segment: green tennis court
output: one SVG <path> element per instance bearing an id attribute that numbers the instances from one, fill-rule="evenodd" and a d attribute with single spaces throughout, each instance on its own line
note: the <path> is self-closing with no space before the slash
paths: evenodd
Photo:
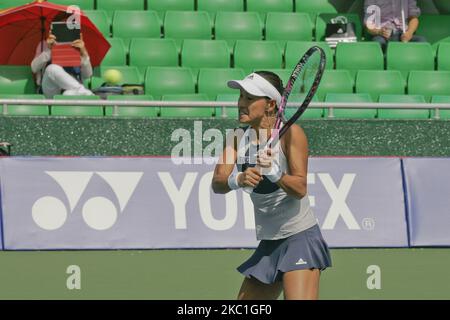
<path id="1" fill-rule="evenodd" d="M 252 250 L 148 250 L 144 251 L 86 251 L 0 252 L 0 299 L 176 299 L 235 299 L 242 277 L 234 268 L 251 254 Z M 334 267 L 325 271 L 322 276 L 320 298 L 325 299 L 450 299 L 450 249 L 430 249 L 332 249 Z M 67 274 L 68 266 L 79 266 L 79 282 L 81 289 L 68 289 L 67 282 L 73 283 L 73 273 Z M 379 289 L 369 289 L 367 283 L 374 284 L 373 273 L 367 271 L 370 266 L 379 266 Z"/>

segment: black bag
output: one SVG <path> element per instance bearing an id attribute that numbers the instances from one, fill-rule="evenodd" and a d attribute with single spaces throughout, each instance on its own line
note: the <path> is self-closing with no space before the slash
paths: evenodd
<path id="1" fill-rule="evenodd" d="M 328 44 L 332 47 L 336 46 L 338 42 L 356 42 L 357 40 L 355 29 L 355 25 L 353 22 L 349 22 L 345 16 L 339 16 L 332 19 L 327 23 L 325 33 L 325 39 Z"/>
<path id="2" fill-rule="evenodd" d="M 144 86 L 142 85 L 129 84 L 125 84 L 123 85 L 122 86 L 124 95 L 142 95 L 145 93 L 144 90 Z"/>
<path id="3" fill-rule="evenodd" d="M 101 87 L 92 90 L 94 94 L 99 96 L 103 99 L 107 99 L 108 96 L 113 95 L 143 95 L 144 93 L 144 86 L 139 84 L 124 84 L 121 86 L 109 86 L 104 83 Z"/>
<path id="4" fill-rule="evenodd" d="M 337 37 L 335 36 L 345 37 L 349 26 L 352 27 L 352 23 L 340 24 L 342 23 L 328 23 L 326 27 L 326 31 L 325 33 L 326 37 L 333 37 L 331 36 Z"/>

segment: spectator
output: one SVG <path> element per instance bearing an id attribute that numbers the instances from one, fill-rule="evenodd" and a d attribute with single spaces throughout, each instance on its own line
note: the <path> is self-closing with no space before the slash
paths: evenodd
<path id="1" fill-rule="evenodd" d="M 43 93 L 47 99 L 52 99 L 54 95 L 60 94 L 69 95 L 94 95 L 91 91 L 82 86 L 84 80 L 91 77 L 93 73 L 92 68 L 87 50 L 84 44 L 82 34 L 79 39 L 72 42 L 72 46 L 79 49 L 81 57 L 81 67 L 62 67 L 51 62 L 51 49 L 57 42 L 56 37 L 50 31 L 47 39 L 39 43 L 36 49 L 36 54 L 31 64 L 32 71 L 35 77 L 36 84 L 38 89 L 38 93 Z M 61 16 L 56 18 L 52 21 L 61 21 Z"/>
<path id="2" fill-rule="evenodd" d="M 419 17 L 421 13 L 420 8 L 418 8 L 416 0 L 365 0 L 364 5 L 364 24 L 368 32 L 373 36 L 372 40 L 380 43 L 384 52 L 389 41 L 416 42 L 426 42 L 425 37 L 414 35 L 419 25 Z"/>

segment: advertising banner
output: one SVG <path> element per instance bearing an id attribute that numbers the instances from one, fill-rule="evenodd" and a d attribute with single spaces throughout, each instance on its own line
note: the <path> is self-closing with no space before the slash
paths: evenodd
<path id="1" fill-rule="evenodd" d="M 34 249 L 132 249 L 175 248 L 252 248 L 257 245 L 252 204 L 249 195 L 241 190 L 231 192 L 225 195 L 213 193 L 211 188 L 214 166 L 201 161 L 197 164 L 176 164 L 169 158 L 15 158 L 0 158 L 0 173 L 3 219 L 4 247 L 9 250 Z M 400 159 L 340 158 L 312 158 L 309 163 L 308 186 L 309 199 L 325 238 L 330 247 L 368 247 L 377 246 L 392 247 L 407 246 L 407 236 Z"/>
<path id="2" fill-rule="evenodd" d="M 308 191 L 313 209 L 318 219 L 324 237 L 331 247 L 408 247 L 407 231 L 400 159 L 388 158 L 312 158 L 309 164 Z"/>
<path id="3" fill-rule="evenodd" d="M 408 203 L 408 209 L 409 233 L 411 246 L 450 246 L 450 158 L 409 158 L 404 160 L 404 170 Z"/>

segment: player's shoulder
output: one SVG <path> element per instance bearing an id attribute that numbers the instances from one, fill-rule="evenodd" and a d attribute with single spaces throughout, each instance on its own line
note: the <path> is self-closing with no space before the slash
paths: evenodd
<path id="1" fill-rule="evenodd" d="M 284 150 L 288 150 L 288 146 L 296 145 L 300 145 L 307 146 L 308 144 L 307 138 L 306 135 L 303 130 L 299 125 L 295 124 L 293 124 L 286 132 L 286 133 L 282 138 L 282 145 Z"/>
<path id="2" fill-rule="evenodd" d="M 302 127 L 297 124 L 293 124 L 287 131 L 286 133 L 286 137 L 289 139 L 302 138 L 306 138 L 306 135 Z"/>

